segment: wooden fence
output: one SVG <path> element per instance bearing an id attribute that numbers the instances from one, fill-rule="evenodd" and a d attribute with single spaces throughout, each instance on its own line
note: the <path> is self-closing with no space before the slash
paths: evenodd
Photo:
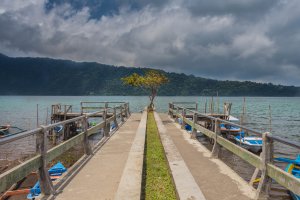
<path id="1" fill-rule="evenodd" d="M 107 139 L 111 136 L 110 131 L 110 125 L 113 121 L 117 129 L 120 124 L 124 122 L 125 118 L 130 116 L 129 103 L 121 102 L 117 106 L 114 101 L 114 106 L 109 107 L 109 102 L 107 102 L 106 106 L 99 111 L 88 114 L 83 114 L 82 116 L 41 127 L 0 140 L 0 145 L 4 144 L 27 137 L 31 135 L 36 135 L 37 141 L 36 148 L 39 154 L 21 164 L 5 172 L 0 175 L 0 193 L 5 191 L 12 185 L 23 179 L 31 173 L 38 170 L 39 176 L 40 186 L 43 194 L 48 195 L 56 193 L 55 188 L 51 182 L 47 167 L 47 164 L 54 159 L 76 145 L 82 142 L 86 156 L 87 155 L 91 155 L 97 146 L 97 144 L 93 150 L 90 145 L 88 139 L 89 136 L 94 134 L 100 129 L 104 129 L 104 136 L 98 144 Z M 73 122 L 80 122 L 82 125 L 82 131 L 75 136 L 50 149 L 47 149 L 47 135 L 48 131 L 59 125 L 64 125 Z M 88 129 L 88 119 L 100 113 L 103 113 L 103 121 Z M 107 112 L 113 113 L 111 117 L 107 118 Z M 119 124 L 117 118 L 121 118 L 121 122 Z"/>
<path id="2" fill-rule="evenodd" d="M 273 148 L 273 142 L 275 141 L 300 149 L 300 144 L 293 142 L 287 140 L 273 135 L 267 132 L 261 133 L 243 126 L 198 112 L 193 109 L 189 109 L 179 106 L 175 103 L 169 103 L 169 112 L 170 116 L 177 118 L 181 118 L 182 122 L 182 128 L 184 128 L 185 124 L 189 124 L 192 128 L 192 136 L 195 137 L 197 130 L 199 131 L 208 137 L 214 140 L 214 145 L 211 153 L 212 157 L 218 157 L 220 147 L 223 147 L 247 162 L 256 168 L 254 173 L 249 184 L 252 185 L 254 180 L 257 175 L 259 170 L 261 171 L 261 175 L 259 184 L 257 190 L 256 195 L 256 199 L 263 195 L 268 196 L 272 180 L 272 179 L 284 187 L 296 194 L 300 196 L 300 180 L 278 167 L 273 164 L 274 153 Z M 263 140 L 263 146 L 261 156 L 256 155 L 251 152 L 228 140 L 221 136 L 220 129 L 220 123 L 230 124 L 257 135 L 261 136 Z M 207 129 L 201 125 L 197 122 L 198 117 L 205 118 L 211 121 L 212 124 L 214 124 L 214 131 Z M 192 120 L 186 117 L 187 113 L 192 113 L 188 116 L 192 116 Z"/>

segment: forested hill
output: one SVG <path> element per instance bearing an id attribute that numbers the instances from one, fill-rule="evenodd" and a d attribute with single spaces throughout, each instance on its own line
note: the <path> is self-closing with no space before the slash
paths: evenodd
<path id="1" fill-rule="evenodd" d="M 0 95 L 145 95 L 146 93 L 142 90 L 123 85 L 120 78 L 131 74 L 135 72 L 140 74 L 144 72 L 145 68 L 118 67 L 91 62 L 76 62 L 65 60 L 59 60 L 44 58 L 11 58 L 0 54 Z M 170 82 L 161 88 L 159 92 L 160 95 L 216 95 L 216 92 L 223 96 L 300 96 L 300 88 L 292 86 L 285 86 L 269 84 L 264 84 L 246 81 L 245 82 L 231 81 L 220 81 L 191 76 L 183 74 L 162 72 L 169 78 Z"/>

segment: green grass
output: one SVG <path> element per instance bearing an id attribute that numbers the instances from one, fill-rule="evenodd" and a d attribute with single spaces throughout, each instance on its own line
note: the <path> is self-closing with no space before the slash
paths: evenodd
<path id="1" fill-rule="evenodd" d="M 161 200 L 159 199 L 167 200 L 176 199 L 175 189 L 169 169 L 162 144 L 161 143 L 158 131 L 154 117 L 153 112 L 149 112 L 147 122 L 147 129 L 145 149 L 144 172 L 144 189 L 143 193 L 142 198 L 148 200 Z"/>

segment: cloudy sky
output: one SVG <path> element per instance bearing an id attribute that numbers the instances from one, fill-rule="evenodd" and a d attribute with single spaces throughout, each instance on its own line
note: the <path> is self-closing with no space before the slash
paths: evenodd
<path id="1" fill-rule="evenodd" d="M 150 1 L 146 0 L 0 0 L 0 53 L 12 56 L 36 56 L 69 59 L 80 61 L 94 61 L 107 64 L 156 68 L 210 78 L 232 80 L 248 80 L 300 86 L 300 0 L 154 0 Z"/>

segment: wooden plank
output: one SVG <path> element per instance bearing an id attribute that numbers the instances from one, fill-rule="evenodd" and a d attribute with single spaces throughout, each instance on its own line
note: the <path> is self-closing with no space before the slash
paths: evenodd
<path id="1" fill-rule="evenodd" d="M 198 124 L 195 124 L 195 128 L 199 131 L 205 135 L 210 138 L 215 138 L 215 133 L 214 132 L 207 129 Z"/>
<path id="2" fill-rule="evenodd" d="M 33 171 L 36 171 L 41 165 L 41 157 L 42 156 L 38 155 L 34 157 L 15 167 L 7 171 L 0 175 L 0 192 L 4 192 L 6 190 L 12 185 L 17 182 L 21 180 Z"/>
<path id="3" fill-rule="evenodd" d="M 88 132 L 87 136 L 88 135 L 89 136 L 95 134 L 98 129 L 104 128 L 105 124 L 105 122 L 102 122 L 98 124 L 97 125 L 92 127 L 87 130 Z"/>
<path id="4" fill-rule="evenodd" d="M 241 158 L 246 161 L 253 166 L 260 169 L 262 168 L 261 166 L 261 162 L 262 162 L 260 157 L 239 146 L 233 143 L 222 137 L 218 137 L 218 138 L 217 142 L 222 146 L 233 153 Z"/>
<path id="5" fill-rule="evenodd" d="M 107 123 L 113 122 L 114 120 L 114 116 L 111 117 L 107 119 L 106 118 Z"/>
<path id="6" fill-rule="evenodd" d="M 267 167 L 267 174 L 278 183 L 289 190 L 298 195 L 300 195 L 300 179 L 298 179 L 295 177 L 276 166 L 271 164 L 268 164 Z"/>
<path id="7" fill-rule="evenodd" d="M 52 160 L 60 155 L 71 148 L 72 147 L 79 143 L 83 141 L 84 137 L 84 132 L 81 132 L 81 133 L 64 142 L 53 148 L 47 151 L 47 155 L 46 159 L 48 163 L 50 161 Z"/>

